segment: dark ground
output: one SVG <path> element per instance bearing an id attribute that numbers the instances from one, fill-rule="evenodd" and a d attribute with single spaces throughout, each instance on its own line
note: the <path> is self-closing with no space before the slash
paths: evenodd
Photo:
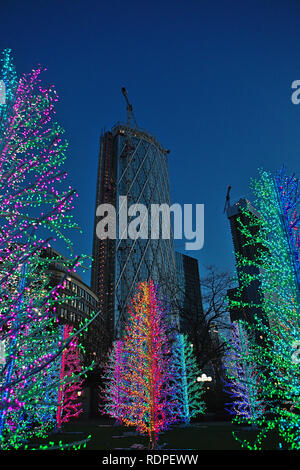
<path id="1" fill-rule="evenodd" d="M 195 423 L 185 427 L 177 425 L 160 434 L 159 445 L 164 449 L 181 449 L 204 450 L 241 450 L 241 445 L 236 441 L 232 435 L 234 429 L 242 439 L 250 439 L 255 437 L 255 432 L 235 426 L 228 422 L 203 422 Z M 65 426 L 62 433 L 51 436 L 51 440 L 56 443 L 60 439 L 63 443 L 84 440 L 90 434 L 91 438 L 87 444 L 86 449 L 91 450 L 99 450 L 128 449 L 137 444 L 147 447 L 148 443 L 147 437 L 142 436 L 134 432 L 134 429 L 117 426 L 103 422 L 74 421 L 73 423 Z M 264 449 L 276 449 L 273 438 L 269 438 L 264 445 Z"/>

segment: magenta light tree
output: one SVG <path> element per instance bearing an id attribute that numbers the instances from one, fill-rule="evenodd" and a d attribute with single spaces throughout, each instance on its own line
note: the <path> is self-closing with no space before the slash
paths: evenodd
<path id="1" fill-rule="evenodd" d="M 78 228 L 72 219 L 73 201 L 77 193 L 65 184 L 66 173 L 61 169 L 66 157 L 67 143 L 63 137 L 63 129 L 54 121 L 55 107 L 58 97 L 53 86 L 43 86 L 41 77 L 44 70 L 40 66 L 20 78 L 16 75 L 10 51 L 5 49 L 1 63 L 0 78 L 5 85 L 5 102 L 0 103 L 0 341 L 3 349 L 0 372 L 0 448 L 19 448 L 35 431 L 33 416 L 35 408 L 39 403 L 45 381 L 44 373 L 74 338 L 75 332 L 59 346 L 55 339 L 57 330 L 55 306 L 60 302 L 65 279 L 53 288 L 50 282 L 49 270 L 51 261 L 43 256 L 45 248 L 55 245 L 60 240 L 70 251 L 70 259 L 61 261 L 66 274 L 77 269 L 84 258 L 74 257 L 71 243 L 67 235 L 68 230 Z M 88 318 L 77 331 L 83 331 L 93 318 Z"/>
<path id="2" fill-rule="evenodd" d="M 82 374 L 85 373 L 82 364 L 82 359 L 84 352 L 83 348 L 79 343 L 78 338 L 74 337 L 73 339 L 63 351 L 61 357 L 60 378 L 60 382 L 58 394 L 57 420 L 57 428 L 61 429 L 63 423 L 67 423 L 71 419 L 79 416 L 82 412 L 82 406 L 83 382 Z M 66 342 L 71 335 L 74 329 L 73 326 L 65 325 L 63 329 L 63 341 Z"/>

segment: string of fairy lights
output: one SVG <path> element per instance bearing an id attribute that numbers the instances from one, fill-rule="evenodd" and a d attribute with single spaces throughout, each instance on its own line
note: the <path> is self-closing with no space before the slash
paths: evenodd
<path id="1" fill-rule="evenodd" d="M 256 428 L 256 436 L 252 441 L 235 436 L 242 446 L 250 449 L 261 450 L 271 435 L 276 440 L 278 448 L 289 449 L 300 449 L 300 399 L 299 366 L 292 358 L 295 343 L 300 337 L 299 308 L 299 191 L 298 180 L 294 175 L 290 177 L 283 168 L 276 176 L 262 170 L 259 177 L 251 183 L 256 197 L 255 206 L 259 215 L 259 219 L 245 210 L 249 222 L 248 227 L 240 222 L 240 230 L 247 243 L 257 248 L 255 259 L 250 260 L 240 255 L 237 264 L 242 268 L 256 265 L 258 274 L 250 274 L 244 271 L 237 297 L 230 303 L 235 309 L 258 308 L 262 313 L 256 313 L 254 322 L 244 324 L 245 331 L 252 339 L 246 358 L 241 348 L 231 343 L 231 350 L 235 349 L 235 358 L 241 365 L 243 372 L 249 366 L 258 370 L 251 388 L 247 387 L 249 380 L 230 376 L 233 383 L 232 392 L 240 379 L 244 389 L 244 395 L 235 396 L 235 402 L 233 407 L 236 411 L 235 421 L 241 424 L 250 424 Z M 255 305 L 245 302 L 243 292 L 254 280 L 259 282 L 261 294 L 261 304 Z M 264 412 L 253 416 L 239 413 L 250 401 L 263 406 Z M 251 230 L 255 225 L 259 230 Z M 262 341 L 253 339 L 259 337 Z"/>
<path id="2" fill-rule="evenodd" d="M 52 287 L 49 273 L 51 260 L 41 255 L 45 249 L 60 239 L 69 249 L 73 246 L 67 234 L 69 230 L 79 229 L 72 216 L 76 192 L 66 184 L 66 174 L 63 170 L 68 144 L 63 135 L 64 131 L 54 120 L 58 97 L 53 86 L 45 88 L 42 82 L 43 70 L 40 66 L 19 78 L 15 70 L 10 50 L 5 50 L 2 57 L 0 79 L 5 84 L 5 101 L 0 103 L 0 337 L 2 354 L 0 368 L 0 449 L 29 448 L 28 441 L 47 438 L 50 430 L 59 429 L 72 417 L 78 417 L 82 410 L 80 402 L 83 379 L 92 367 L 82 367 L 83 348 L 81 344 L 82 336 L 96 315 L 85 318 L 77 327 L 60 325 L 56 313 L 57 307 L 73 297 L 64 295 L 67 275 L 83 265 L 84 256 L 60 260 L 66 273 L 58 285 Z M 229 349 L 226 386 L 232 399 L 230 407 L 235 423 L 251 425 L 256 434 L 253 440 L 241 438 L 237 432 L 233 434 L 243 447 L 256 450 L 263 449 L 269 435 L 276 435 L 279 448 L 300 449 L 300 401 L 299 364 L 292 360 L 295 342 L 300 340 L 299 303 L 300 276 L 299 181 L 295 175 L 290 176 L 283 169 L 274 176 L 264 170 L 252 183 L 258 218 L 245 209 L 248 223 L 240 221 L 240 231 L 248 245 L 255 248 L 255 256 L 249 259 L 238 254 L 237 261 L 240 271 L 240 284 L 235 298 L 230 300 L 231 307 L 242 311 L 246 308 L 255 309 L 254 321 L 234 324 Z M 194 416 L 204 412 L 202 380 L 198 380 L 200 373 L 188 338 L 175 333 L 167 322 L 168 312 L 159 295 L 159 288 L 151 281 L 138 283 L 136 292 L 129 309 L 129 317 L 123 338 L 115 342 L 109 356 L 104 376 L 103 411 L 127 426 L 135 426 L 140 433 L 148 435 L 151 449 L 156 447 L 160 433 L 174 422 L 189 423 Z M 258 282 L 262 301 L 256 305 L 245 300 L 244 292 L 254 282 Z M 36 444 L 36 448 L 64 448 L 62 441 L 57 445 L 49 443 Z M 75 449 L 87 444 L 85 440 L 73 444 Z M 250 267 L 257 267 L 254 275 Z"/>
<path id="3" fill-rule="evenodd" d="M 119 423 L 128 426 L 133 426 L 142 434 L 148 435 L 150 448 L 155 448 L 161 431 L 168 428 L 172 423 L 181 422 L 188 424 L 193 417 L 204 412 L 205 407 L 202 396 L 204 392 L 202 381 L 192 347 L 186 336 L 177 334 L 166 321 L 167 311 L 159 296 L 159 288 L 151 281 L 145 281 L 138 284 L 129 309 L 129 316 L 124 336 L 121 340 L 116 341 L 109 356 L 104 375 L 104 387 L 101 394 L 104 399 L 104 407 L 100 410 L 107 413 Z"/>
<path id="4" fill-rule="evenodd" d="M 68 230 L 78 228 L 72 218 L 73 202 L 76 192 L 69 187 L 59 190 L 67 175 L 61 168 L 66 158 L 67 143 L 63 138 L 63 129 L 54 121 L 55 107 L 58 98 L 53 85 L 45 89 L 42 85 L 42 68 L 38 67 L 19 79 L 15 71 L 10 50 L 5 50 L 2 58 L 0 75 L 5 85 L 6 99 L 0 106 L 0 338 L 3 354 L 0 369 L 0 449 L 31 448 L 27 441 L 47 438 L 49 431 L 59 427 L 71 417 L 78 416 L 81 410 L 80 397 L 82 378 L 92 366 L 83 368 L 81 362 L 84 351 L 80 343 L 83 334 L 93 319 L 94 314 L 80 322 L 78 328 L 60 326 L 56 313 L 57 307 L 67 301 L 71 296 L 62 295 L 68 273 L 73 272 L 83 264 L 84 256 L 60 260 L 66 274 L 54 288 L 51 282 L 50 268 L 52 260 L 43 256 L 44 250 L 58 239 L 63 240 L 69 249 L 73 245 L 66 234 Z M 42 448 L 53 447 L 51 443 L 41 444 Z M 83 441 L 74 447 L 85 446 Z M 63 449 L 63 442 L 58 446 Z"/>

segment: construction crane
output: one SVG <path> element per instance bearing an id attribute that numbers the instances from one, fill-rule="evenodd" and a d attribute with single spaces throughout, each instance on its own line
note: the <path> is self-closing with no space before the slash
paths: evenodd
<path id="1" fill-rule="evenodd" d="M 125 87 L 122 87 L 121 91 L 125 98 L 127 105 L 127 123 L 128 127 L 131 127 L 131 118 L 133 121 L 136 129 L 138 127 L 133 111 L 133 107 L 129 101 L 127 91 Z"/>

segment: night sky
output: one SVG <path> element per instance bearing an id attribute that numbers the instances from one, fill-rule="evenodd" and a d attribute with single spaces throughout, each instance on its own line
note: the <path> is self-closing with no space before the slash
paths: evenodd
<path id="1" fill-rule="evenodd" d="M 233 249 L 228 221 L 223 212 L 227 185 L 232 185 L 232 203 L 244 196 L 251 198 L 249 187 L 250 178 L 256 177 L 258 168 L 275 170 L 285 164 L 291 172 L 299 173 L 300 135 L 300 107 L 291 103 L 291 83 L 300 78 L 300 4 L 298 0 L 209 0 L 122 1 L 69 0 L 34 1 L 0 0 L 0 48 L 12 48 L 18 74 L 28 72 L 39 63 L 48 68 L 44 76 L 46 82 L 54 83 L 61 100 L 57 107 L 57 120 L 65 129 L 70 146 L 66 167 L 70 185 L 76 188 L 79 194 L 74 215 L 84 233 L 73 237 L 75 252 L 91 254 L 92 247 L 96 176 L 100 132 L 120 120 L 126 121 L 126 106 L 120 88 L 126 86 L 139 125 L 157 137 L 164 147 L 170 149 L 169 163 L 172 203 L 205 203 L 205 244 L 202 250 L 187 253 L 199 259 L 201 274 L 207 264 L 215 264 L 222 269 L 234 270 Z M 184 251 L 183 242 L 175 244 L 178 250 Z M 89 273 L 84 279 L 89 282 Z"/>

